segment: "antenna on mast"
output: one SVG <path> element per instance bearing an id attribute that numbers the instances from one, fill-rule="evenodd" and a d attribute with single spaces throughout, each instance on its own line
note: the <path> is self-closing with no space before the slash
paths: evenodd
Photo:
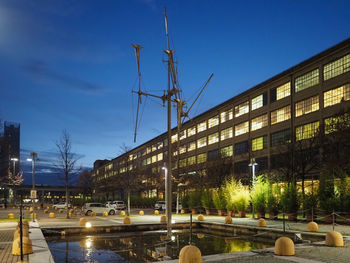
<path id="1" fill-rule="evenodd" d="M 138 70 L 138 77 L 139 85 L 137 95 L 138 93 L 138 100 L 137 107 L 136 120 L 134 134 L 134 142 L 136 142 L 136 138 L 137 132 L 138 123 L 139 107 L 142 102 L 141 99 L 141 94 L 142 96 L 141 89 L 141 80 L 140 63 L 140 51 L 143 47 L 139 45 L 134 44 L 130 45 L 135 48 L 137 62 Z"/>

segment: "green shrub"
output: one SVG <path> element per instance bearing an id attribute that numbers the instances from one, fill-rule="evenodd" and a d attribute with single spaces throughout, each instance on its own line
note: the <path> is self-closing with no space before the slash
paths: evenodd
<path id="1" fill-rule="evenodd" d="M 189 208 L 192 209 L 199 209 L 201 206 L 201 191 L 197 190 L 194 191 L 189 194 Z"/>
<path id="2" fill-rule="evenodd" d="M 266 177 L 263 175 L 257 177 L 253 185 L 253 187 L 251 195 L 251 201 L 254 208 L 256 212 L 258 212 L 265 213 L 267 204 L 268 182 L 267 184 L 266 179 Z"/>
<path id="3" fill-rule="evenodd" d="M 216 209 L 221 210 L 225 209 L 226 205 L 225 197 L 222 189 L 217 189 L 219 190 L 213 190 L 212 193 L 212 197 L 214 205 Z"/>
<path id="4" fill-rule="evenodd" d="M 226 203 L 226 209 L 230 211 L 234 211 L 236 208 L 234 203 L 233 198 L 236 192 L 237 188 L 237 183 L 232 177 L 231 179 L 225 180 L 225 181 L 222 188 L 224 195 Z"/>
<path id="5" fill-rule="evenodd" d="M 284 212 L 289 213 L 295 213 L 298 211 L 299 207 L 299 203 L 297 190 L 295 185 L 294 184 L 290 184 L 285 187 L 283 192 L 281 196 L 281 204 Z"/>
<path id="6" fill-rule="evenodd" d="M 334 210 L 337 211 L 339 207 L 339 197 L 335 187 L 333 176 L 326 172 L 323 172 L 320 176 L 318 193 L 319 203 L 320 208 L 326 212 L 330 213 Z"/>
<path id="7" fill-rule="evenodd" d="M 267 212 L 277 214 L 280 208 L 280 203 L 279 205 L 281 193 L 280 192 L 280 187 L 276 184 L 274 185 L 270 182 L 268 182 L 267 202 Z"/>
<path id="8" fill-rule="evenodd" d="M 305 194 L 303 201 L 303 210 L 306 210 L 307 215 L 312 213 L 312 209 L 314 209 L 314 213 L 315 213 L 315 209 L 317 209 L 318 202 L 317 197 L 315 194 L 309 193 L 310 194 Z"/>
<path id="9" fill-rule="evenodd" d="M 210 209 L 214 207 L 212 196 L 212 194 L 210 190 L 206 190 L 202 193 L 201 200 L 202 206 L 206 209 Z"/>
<path id="10" fill-rule="evenodd" d="M 237 184 L 237 188 L 236 192 L 233 197 L 233 202 L 235 206 L 238 211 L 245 211 L 248 209 L 250 202 L 250 195 L 249 190 L 244 187 L 240 181 Z"/>
<path id="11" fill-rule="evenodd" d="M 183 195 L 181 202 L 182 204 L 182 206 L 184 209 L 188 209 L 189 207 L 189 196 L 190 195 L 187 194 Z"/>

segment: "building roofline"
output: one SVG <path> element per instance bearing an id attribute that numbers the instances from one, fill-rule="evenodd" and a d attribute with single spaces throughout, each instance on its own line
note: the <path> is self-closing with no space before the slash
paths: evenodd
<path id="1" fill-rule="evenodd" d="M 334 45 L 319 53 L 301 62 L 296 65 L 291 67 L 272 77 L 248 89 L 243 92 L 238 94 L 223 102 L 203 112 L 189 120 L 184 123 L 183 126 L 190 122 L 207 114 L 211 111 L 222 108 L 227 104 L 247 95 L 253 91 L 257 90 L 270 84 L 278 80 L 284 76 L 292 74 L 311 64 L 316 62 L 326 56 L 332 53 L 340 50 L 350 45 L 350 38 L 347 38 L 339 43 Z M 136 150 L 136 149 L 141 148 L 147 144 L 157 139 L 162 137 L 168 133 L 165 132 L 149 140 L 127 152 L 120 155 L 114 158 L 109 162 L 111 162 L 119 158 L 125 154 L 129 154 Z M 173 131 L 177 129 L 177 125 L 171 130 Z M 104 165 L 100 167 L 104 167 Z"/>

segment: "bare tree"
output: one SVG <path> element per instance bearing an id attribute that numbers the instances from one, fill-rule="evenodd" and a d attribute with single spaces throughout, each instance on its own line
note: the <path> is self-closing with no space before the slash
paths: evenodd
<path id="1" fill-rule="evenodd" d="M 92 176 L 90 171 L 86 170 L 85 170 L 80 173 L 79 178 L 77 184 L 78 187 L 82 189 L 83 195 L 83 201 L 85 204 L 86 195 L 91 194 L 92 190 Z"/>
<path id="2" fill-rule="evenodd" d="M 56 144 L 57 149 L 58 153 L 58 158 L 57 163 L 55 166 L 62 172 L 64 176 L 66 195 L 66 217 L 69 218 L 69 211 L 68 209 L 70 197 L 69 194 L 69 180 L 72 179 L 71 177 L 77 174 L 76 163 L 78 159 L 74 153 L 72 151 L 72 146 L 70 137 L 69 133 L 65 130 L 63 130 L 62 135 L 60 139 Z M 62 179 L 63 178 L 59 176 L 59 178 L 61 178 Z"/>

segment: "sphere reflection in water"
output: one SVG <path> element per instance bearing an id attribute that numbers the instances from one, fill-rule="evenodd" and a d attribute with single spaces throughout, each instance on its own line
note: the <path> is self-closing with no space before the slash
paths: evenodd
<path id="1" fill-rule="evenodd" d="M 91 228 L 92 226 L 90 222 L 87 222 L 85 225 L 86 228 Z"/>

